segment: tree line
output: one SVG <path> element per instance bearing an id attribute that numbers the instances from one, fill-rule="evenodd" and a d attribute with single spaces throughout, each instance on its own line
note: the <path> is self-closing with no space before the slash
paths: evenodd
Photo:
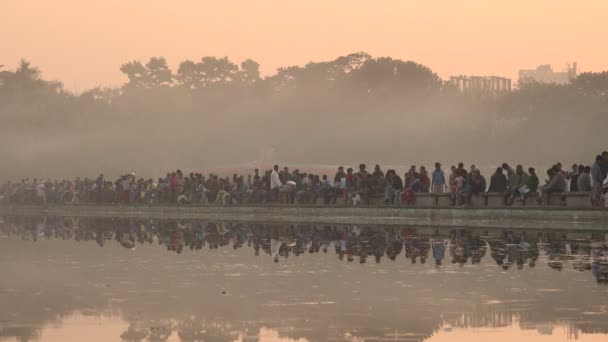
<path id="1" fill-rule="evenodd" d="M 463 93 L 440 78 L 433 70 L 419 63 L 384 57 L 373 57 L 363 51 L 339 57 L 333 60 L 279 68 L 271 75 L 261 76 L 259 64 L 251 59 L 237 64 L 226 57 L 204 57 L 197 61 L 185 60 L 173 71 L 163 57 L 153 57 L 146 61 L 128 61 L 119 68 L 127 80 L 121 87 L 99 87 L 76 93 L 66 90 L 60 82 L 44 79 L 40 70 L 24 60 L 13 70 L 0 70 L 0 157 L 4 160 L 0 178 L 14 178 L 24 174 L 72 175 L 106 170 L 117 173 L 130 169 L 151 173 L 180 166 L 184 168 L 202 168 L 217 165 L 239 165 L 259 158 L 261 150 L 274 150 L 273 159 L 291 163 L 332 165 L 366 161 L 398 165 L 433 162 L 437 160 L 493 164 L 505 160 L 547 164 L 555 160 L 589 163 L 594 150 L 606 149 L 605 129 L 608 125 L 608 72 L 583 73 L 569 85 L 526 83 L 504 96 L 479 96 Z"/>

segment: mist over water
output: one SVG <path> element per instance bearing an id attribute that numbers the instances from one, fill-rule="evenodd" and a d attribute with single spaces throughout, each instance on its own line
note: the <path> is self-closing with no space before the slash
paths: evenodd
<path id="1" fill-rule="evenodd" d="M 526 84 L 507 94 L 499 96 L 464 93 L 442 81 L 430 68 L 416 62 L 374 57 L 362 52 L 339 57 L 334 60 L 280 68 L 274 74 L 261 78 L 257 62 L 248 60 L 238 64 L 226 58 L 205 57 L 197 61 L 183 61 L 176 70 L 170 70 L 163 57 L 117 65 L 128 79 L 120 88 L 95 88 L 77 94 L 64 89 L 59 82 L 43 79 L 43 71 L 24 61 L 16 70 L 0 70 L 0 180 L 18 180 L 25 177 L 68 178 L 79 176 L 93 177 L 102 172 L 111 176 L 133 171 L 144 177 L 155 177 L 177 168 L 194 171 L 217 170 L 250 170 L 259 166 L 267 168 L 276 162 L 296 167 L 332 169 L 337 165 L 388 164 L 405 168 L 412 164 L 429 166 L 437 160 L 447 165 L 461 161 L 481 167 L 487 175 L 503 161 L 541 168 L 557 162 L 591 164 L 595 155 L 606 148 L 605 129 L 608 125 L 608 72 L 582 74 L 570 85 Z"/>

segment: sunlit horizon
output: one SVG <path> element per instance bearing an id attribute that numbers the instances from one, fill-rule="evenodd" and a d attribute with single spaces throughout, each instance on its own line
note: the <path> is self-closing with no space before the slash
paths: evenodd
<path id="1" fill-rule="evenodd" d="M 600 44 L 608 33 L 608 26 L 603 23 L 603 15 L 608 12 L 608 3 L 599 1 L 579 3 L 517 0 L 504 5 L 477 0 L 449 2 L 384 1 L 381 6 L 372 2 L 334 1 L 327 3 L 316 0 L 304 3 L 271 1 L 259 2 L 235 1 L 211 2 L 187 0 L 169 5 L 163 2 L 131 1 L 127 3 L 115 0 L 83 4 L 74 0 L 61 0 L 52 2 L 7 1 L 0 16 L 0 30 L 3 34 L 2 70 L 14 69 L 22 57 L 41 69 L 45 78 L 62 81 L 68 90 L 82 90 L 97 86 L 115 86 L 123 84 L 126 80 L 119 70 L 122 63 L 134 60 L 145 61 L 154 56 L 164 56 L 173 70 L 183 59 L 198 60 L 204 56 L 226 56 L 238 63 L 250 57 L 260 63 L 262 75 L 274 74 L 275 68 L 329 60 L 352 52 L 365 51 L 376 57 L 389 56 L 396 59 L 411 60 L 429 67 L 444 79 L 452 75 L 493 75 L 509 77 L 516 81 L 518 70 L 534 68 L 541 64 L 551 64 L 555 70 L 562 70 L 568 62 L 577 61 L 582 71 L 602 71 L 608 69 L 608 50 Z"/>

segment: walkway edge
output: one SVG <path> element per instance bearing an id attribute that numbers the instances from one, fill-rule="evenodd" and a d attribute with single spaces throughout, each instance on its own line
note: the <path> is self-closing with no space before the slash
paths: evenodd
<path id="1" fill-rule="evenodd" d="M 0 206 L 0 215 L 41 215 L 83 217 L 172 219 L 193 219 L 222 221 L 265 222 L 269 223 L 276 222 L 378 225 L 400 225 L 446 227 L 524 228 L 531 229 L 573 229 L 596 230 L 608 229 L 608 210 L 546 209 L 520 209 L 516 208 L 500 209 L 453 209 L 386 207 L 361 207 L 353 208 L 331 207 L 260 206 L 237 207 L 233 206 L 167 206 L 67 205 L 33 206 L 18 205 L 16 206 Z"/>

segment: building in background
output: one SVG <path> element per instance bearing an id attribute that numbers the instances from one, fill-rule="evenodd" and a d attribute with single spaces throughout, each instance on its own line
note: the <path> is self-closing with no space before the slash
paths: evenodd
<path id="1" fill-rule="evenodd" d="M 463 93 L 478 96 L 497 96 L 505 94 L 511 91 L 511 79 L 497 76 L 462 76 L 454 76 L 450 77 L 449 84 L 457 88 Z"/>
<path id="2" fill-rule="evenodd" d="M 565 71 L 554 72 L 551 65 L 539 65 L 536 69 L 528 70 L 519 70 L 519 79 L 518 84 L 522 84 L 528 82 L 533 82 L 553 84 L 567 84 L 577 77 L 577 63 L 575 62 L 571 64 L 567 63 Z"/>

